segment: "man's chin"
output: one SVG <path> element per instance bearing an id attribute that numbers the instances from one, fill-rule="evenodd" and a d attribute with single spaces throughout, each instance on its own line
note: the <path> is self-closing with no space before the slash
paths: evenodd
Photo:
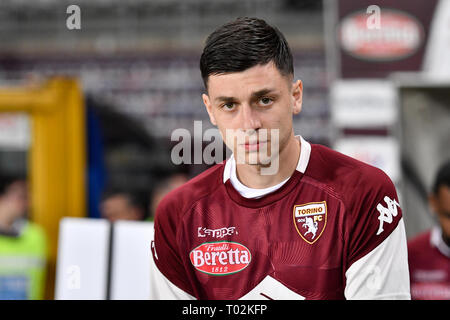
<path id="1" fill-rule="evenodd" d="M 266 166 L 270 166 L 273 160 L 274 160 L 273 157 L 267 156 L 268 155 L 262 156 L 261 157 L 257 151 L 255 152 L 246 152 L 243 156 L 239 157 L 235 157 L 236 162 L 239 164 L 243 164 L 259 166 L 265 167 Z"/>

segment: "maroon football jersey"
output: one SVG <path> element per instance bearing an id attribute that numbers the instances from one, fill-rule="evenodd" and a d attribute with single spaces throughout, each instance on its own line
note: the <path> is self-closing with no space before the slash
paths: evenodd
<path id="1" fill-rule="evenodd" d="M 402 215 L 395 189 L 391 181 L 383 171 L 320 145 L 311 144 L 306 170 L 295 170 L 288 181 L 277 190 L 259 198 L 245 198 L 234 188 L 229 179 L 224 179 L 225 162 L 214 166 L 167 195 L 158 206 L 155 219 L 155 236 L 153 248 L 154 263 L 165 278 L 181 290 L 198 299 L 240 299 L 269 277 L 305 299 L 345 299 L 346 273 L 352 264 L 370 253 L 388 237 L 401 221 Z M 406 236 L 404 240 L 406 272 L 407 274 Z M 378 268 L 379 273 L 390 272 L 385 268 Z"/>
<path id="2" fill-rule="evenodd" d="M 450 249 L 442 240 L 439 228 L 434 228 L 415 237 L 408 242 L 408 254 L 411 282 L 411 297 L 415 300 L 450 300 Z"/>

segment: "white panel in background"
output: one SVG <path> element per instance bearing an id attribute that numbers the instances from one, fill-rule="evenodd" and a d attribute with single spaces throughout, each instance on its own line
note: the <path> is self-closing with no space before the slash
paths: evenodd
<path id="1" fill-rule="evenodd" d="M 331 117 L 333 124 L 339 128 L 367 128 L 391 126 L 396 123 L 398 114 L 396 102 L 396 93 L 395 88 L 389 81 L 360 79 L 361 80 L 341 80 L 337 81 L 332 85 L 331 92 Z"/>
<path id="2" fill-rule="evenodd" d="M 153 222 L 131 221 L 118 221 L 114 224 L 113 233 L 112 263 L 111 286 L 110 296 L 112 300 L 125 300 L 129 299 L 138 300 L 146 300 L 150 299 L 150 284 L 151 242 L 153 239 Z"/>
<path id="3" fill-rule="evenodd" d="M 109 248 L 110 225 L 108 221 L 99 219 L 77 218 L 64 218 L 60 221 L 56 275 L 55 299 L 67 299 L 76 300 L 80 299 L 89 300 L 101 300 L 106 299 L 107 291 L 107 284 Z"/>
<path id="4" fill-rule="evenodd" d="M 30 130 L 29 115 L 22 113 L 2 113 L 0 116 L 0 148 L 4 149 L 21 150 L 28 150 L 30 143 Z"/>
<path id="5" fill-rule="evenodd" d="M 349 138 L 345 138 L 339 139 L 335 142 L 334 149 L 342 153 L 376 167 L 384 171 L 391 179 L 395 183 L 399 182 L 400 174 L 400 150 L 398 142 L 395 138 L 389 137 L 353 137 Z"/>
<path id="6" fill-rule="evenodd" d="M 431 28 L 429 37 L 426 48 L 425 55 L 423 61 L 423 70 L 428 77 L 434 79 L 450 79 L 450 20 L 450 1 L 446 0 L 440 0 L 436 6 L 433 18 L 431 21 Z"/>

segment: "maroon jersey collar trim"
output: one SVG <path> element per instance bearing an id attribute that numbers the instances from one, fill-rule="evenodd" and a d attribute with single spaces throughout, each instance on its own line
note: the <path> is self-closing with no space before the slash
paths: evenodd
<path id="1" fill-rule="evenodd" d="M 277 190 L 264 196 L 260 198 L 245 198 L 235 189 L 231 183 L 229 178 L 225 183 L 225 187 L 229 196 L 232 200 L 240 205 L 247 207 L 253 208 L 257 208 L 265 206 L 277 201 L 281 199 L 289 193 L 300 181 L 303 175 L 304 174 L 296 170 L 295 170 L 289 180 L 282 186 Z M 225 166 L 223 166 L 223 171 Z"/>

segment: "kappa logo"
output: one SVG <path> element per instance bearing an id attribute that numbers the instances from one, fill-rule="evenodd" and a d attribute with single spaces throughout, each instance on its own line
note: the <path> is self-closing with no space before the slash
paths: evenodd
<path id="1" fill-rule="evenodd" d="M 299 205 L 295 205 L 293 210 L 293 214 L 294 224 L 298 233 L 303 239 L 310 244 L 314 243 L 319 239 L 323 232 L 325 228 L 327 220 L 327 211 L 326 200 L 321 202 L 313 202 L 305 204 Z"/>
<path id="2" fill-rule="evenodd" d="M 387 205 L 387 207 L 384 207 L 380 202 L 377 206 L 377 209 L 380 214 L 378 218 L 380 222 L 378 230 L 376 235 L 380 234 L 384 231 L 383 226 L 384 222 L 391 224 L 394 216 L 395 218 L 398 214 L 398 210 L 399 204 L 395 199 L 390 199 L 387 195 L 383 198 Z"/>
<path id="3" fill-rule="evenodd" d="M 214 238 L 222 238 L 229 235 L 238 234 L 236 227 L 232 226 L 233 227 L 225 227 L 217 229 L 210 229 L 203 227 L 198 227 L 198 237 L 205 237 L 209 236 Z"/>

